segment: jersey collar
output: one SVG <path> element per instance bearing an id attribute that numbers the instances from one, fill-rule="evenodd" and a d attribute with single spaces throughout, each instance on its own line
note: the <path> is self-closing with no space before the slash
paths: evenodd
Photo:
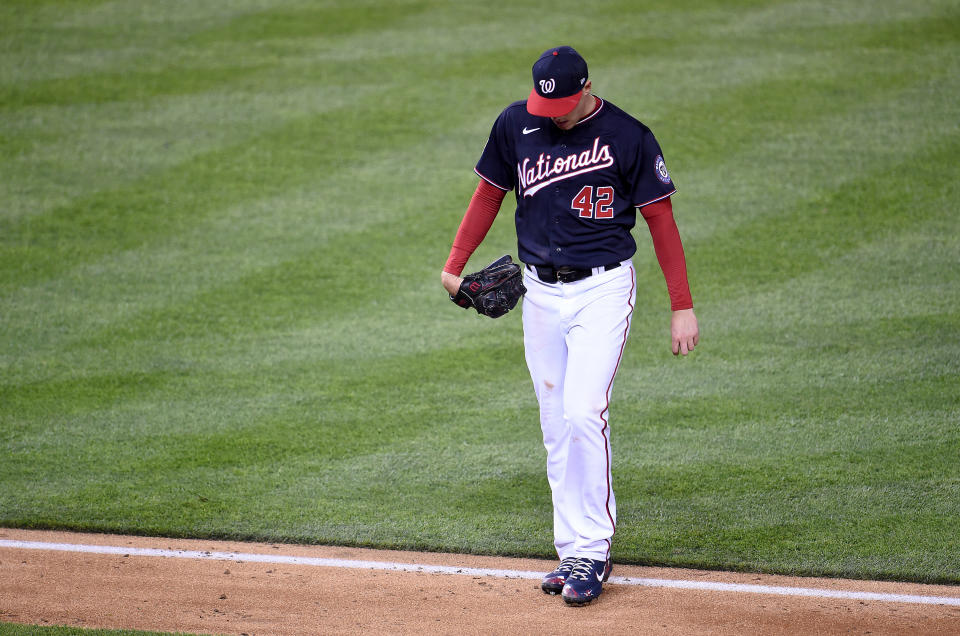
<path id="1" fill-rule="evenodd" d="M 603 99 L 598 96 L 593 96 L 597 99 L 597 104 L 595 108 L 592 112 L 582 119 L 578 121 L 574 128 L 581 125 L 595 117 L 600 113 L 605 103 Z"/>

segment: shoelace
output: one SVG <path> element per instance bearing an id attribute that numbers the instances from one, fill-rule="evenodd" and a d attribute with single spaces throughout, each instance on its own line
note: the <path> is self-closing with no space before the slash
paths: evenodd
<path id="1" fill-rule="evenodd" d="M 571 578 L 584 581 L 589 579 L 593 572 L 592 560 L 584 558 L 580 558 L 576 559 L 570 574 L 568 575 L 568 579 Z"/>
<path id="2" fill-rule="evenodd" d="M 568 557 L 561 560 L 559 565 L 556 570 L 565 574 L 569 574 L 572 570 L 575 564 L 579 560 L 574 557 Z"/>

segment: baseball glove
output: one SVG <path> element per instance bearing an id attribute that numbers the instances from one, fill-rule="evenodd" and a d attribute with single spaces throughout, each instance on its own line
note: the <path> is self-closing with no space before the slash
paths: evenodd
<path id="1" fill-rule="evenodd" d="M 496 319 L 515 307 L 519 300 L 527 290 L 523 284 L 521 267 L 513 262 L 510 255 L 505 255 L 481 270 L 471 274 L 465 275 L 456 295 L 449 296 L 453 302 L 466 309 L 472 307 L 480 314 Z"/>

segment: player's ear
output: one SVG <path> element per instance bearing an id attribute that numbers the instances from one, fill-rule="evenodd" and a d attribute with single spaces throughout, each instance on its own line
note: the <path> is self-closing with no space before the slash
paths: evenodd
<path id="1" fill-rule="evenodd" d="M 592 92 L 592 84 L 591 80 L 588 79 L 585 83 L 583 87 L 584 93 L 585 91 L 588 95 Z"/>

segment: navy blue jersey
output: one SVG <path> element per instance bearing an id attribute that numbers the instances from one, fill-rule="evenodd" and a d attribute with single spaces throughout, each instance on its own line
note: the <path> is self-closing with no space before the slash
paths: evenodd
<path id="1" fill-rule="evenodd" d="M 636 208 L 670 196 L 675 191 L 658 143 L 649 128 L 609 102 L 599 100 L 599 108 L 571 129 L 563 132 L 549 119 L 528 114 L 525 100 L 512 103 L 498 117 L 475 170 L 480 177 L 503 190 L 514 190 L 517 199 L 516 220 L 519 259 L 527 264 L 579 268 L 595 267 L 629 259 L 637 249 L 631 231 L 636 222 Z"/>

